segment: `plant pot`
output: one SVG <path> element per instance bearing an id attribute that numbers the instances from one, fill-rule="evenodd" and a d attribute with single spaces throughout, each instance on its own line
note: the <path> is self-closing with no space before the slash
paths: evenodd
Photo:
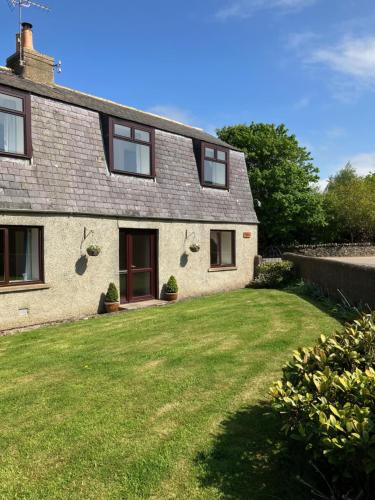
<path id="1" fill-rule="evenodd" d="M 119 309 L 119 302 L 106 302 L 104 303 L 105 307 L 107 313 L 113 313 L 118 311 Z"/>
<path id="2" fill-rule="evenodd" d="M 178 293 L 167 293 L 166 291 L 165 296 L 165 300 L 168 301 L 176 301 L 178 297 Z"/>

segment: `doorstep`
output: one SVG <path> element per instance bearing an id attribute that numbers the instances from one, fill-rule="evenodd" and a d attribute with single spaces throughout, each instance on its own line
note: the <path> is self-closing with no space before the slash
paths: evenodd
<path id="1" fill-rule="evenodd" d="M 120 306 L 120 310 L 126 311 L 127 310 L 135 310 L 142 309 L 150 307 L 161 306 L 168 304 L 170 302 L 161 300 L 154 299 L 152 300 L 143 301 L 139 302 L 135 302 L 126 304 L 121 304 Z"/>

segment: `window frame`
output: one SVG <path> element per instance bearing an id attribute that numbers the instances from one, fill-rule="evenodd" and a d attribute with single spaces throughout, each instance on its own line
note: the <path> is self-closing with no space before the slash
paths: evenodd
<path id="1" fill-rule="evenodd" d="M 201 182 L 201 186 L 217 189 L 229 190 L 229 175 L 230 171 L 229 164 L 229 148 L 209 143 L 203 142 L 201 144 L 201 160 L 200 164 Z M 225 185 L 219 184 L 210 184 L 205 181 L 205 161 L 212 161 L 218 163 L 224 164 L 226 168 L 225 171 L 225 176 L 226 180 Z M 214 157 L 206 157 L 205 152 L 206 148 L 214 150 Z M 218 151 L 224 152 L 226 159 L 224 160 L 218 160 Z"/>
<path id="2" fill-rule="evenodd" d="M 236 230 L 231 230 L 211 229 L 210 232 L 210 269 L 225 268 L 229 268 L 236 267 Z M 232 260 L 232 264 L 222 264 L 221 261 L 221 233 L 231 233 Z M 212 233 L 218 233 L 218 239 L 219 243 L 218 248 L 218 256 L 219 264 L 213 264 L 211 261 L 211 239 Z"/>
<path id="3" fill-rule="evenodd" d="M 30 94 L 0 85 L 0 93 L 14 97 L 22 99 L 23 103 L 23 111 L 18 111 L 0 107 L 0 112 L 1 112 L 22 117 L 24 122 L 24 154 L 18 153 L 6 152 L 0 150 L 0 156 L 4 157 L 22 158 L 31 159 L 32 155 L 32 146 L 31 123 L 31 101 Z"/>
<path id="4" fill-rule="evenodd" d="M 4 281 L 0 281 L 0 288 L 4 287 L 21 286 L 25 286 L 45 283 L 44 268 L 44 228 L 41 226 L 17 225 L 0 225 L 0 231 L 4 231 Z M 9 281 L 9 272 L 10 268 L 9 253 L 9 229 L 21 229 L 25 230 L 30 229 L 38 229 L 39 235 L 38 243 L 39 257 L 39 267 L 40 273 L 38 280 L 28 281 Z"/>
<path id="5" fill-rule="evenodd" d="M 109 162 L 109 167 L 110 171 L 117 174 L 146 178 L 155 178 L 155 129 L 135 122 L 109 117 L 108 120 L 108 140 Z M 150 150 L 150 174 L 145 174 L 115 169 L 114 164 L 114 139 L 117 139 L 137 144 L 149 146 Z M 115 124 L 127 127 L 131 129 L 131 137 L 126 137 L 115 134 Z M 147 132 L 150 134 L 150 141 L 143 141 L 139 139 L 135 139 L 135 129 Z"/>

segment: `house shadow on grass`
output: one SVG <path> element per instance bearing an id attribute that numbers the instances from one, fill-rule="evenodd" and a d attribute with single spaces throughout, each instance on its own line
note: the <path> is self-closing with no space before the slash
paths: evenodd
<path id="1" fill-rule="evenodd" d="M 299 474 L 298 465 L 298 459 L 294 464 L 292 458 L 282 451 L 280 436 L 280 422 L 267 404 L 259 404 L 237 412 L 221 424 L 221 432 L 216 439 L 211 450 L 207 453 L 202 452 L 197 455 L 196 462 L 200 471 L 198 480 L 203 488 L 213 487 L 219 491 L 222 498 L 243 500 L 256 499 L 270 499 L 293 500 L 310 499 L 309 491 L 295 478 Z"/>
<path id="2" fill-rule="evenodd" d="M 309 295 L 303 291 L 303 287 L 296 286 L 285 289 L 285 292 L 296 295 L 302 299 L 318 308 L 320 310 L 328 314 L 334 318 L 342 324 L 353 321 L 353 320 L 357 319 L 360 314 L 360 310 L 354 307 L 350 309 L 345 307 L 336 300 L 324 295 L 315 297 Z M 365 312 L 369 312 L 364 309 L 363 310 Z"/>

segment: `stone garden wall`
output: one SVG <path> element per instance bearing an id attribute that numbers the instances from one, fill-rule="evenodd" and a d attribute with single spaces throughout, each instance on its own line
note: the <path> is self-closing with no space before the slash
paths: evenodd
<path id="1" fill-rule="evenodd" d="M 286 247 L 281 250 L 284 252 L 291 252 L 295 254 L 316 257 L 345 257 L 368 256 L 375 256 L 375 243 L 356 243 L 338 244 L 333 244 L 305 245 L 300 245 L 292 247 Z"/>
<path id="2" fill-rule="evenodd" d="M 306 256 L 294 253 L 285 253 L 282 258 L 293 262 L 297 269 L 302 279 L 306 282 L 312 283 L 319 286 L 324 292 L 340 301 L 343 300 L 343 295 L 353 305 L 368 305 L 375 311 L 375 267 L 327 259 L 316 257 Z"/>

